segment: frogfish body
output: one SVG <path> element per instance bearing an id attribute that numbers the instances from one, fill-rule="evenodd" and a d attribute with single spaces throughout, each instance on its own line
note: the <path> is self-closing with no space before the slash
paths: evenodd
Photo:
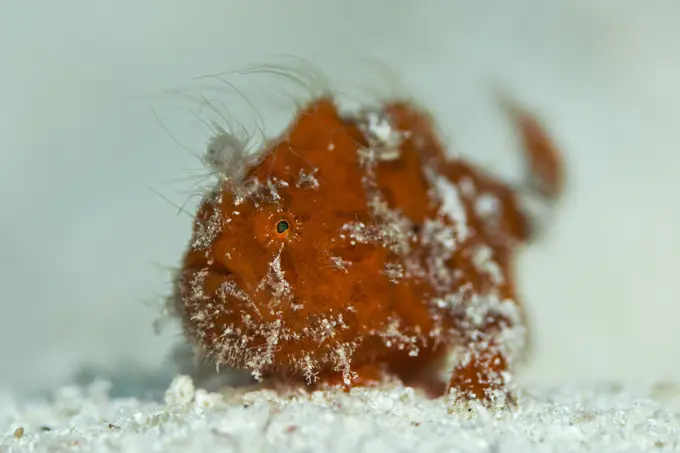
<path id="1" fill-rule="evenodd" d="M 512 269 L 514 250 L 533 236 L 533 225 L 515 189 L 460 158 L 450 159 L 436 136 L 431 117 L 406 101 L 389 103 L 343 116 L 330 96 L 314 100 L 301 109 L 283 135 L 269 143 L 256 159 L 245 161 L 237 176 L 223 177 L 203 199 L 195 219 L 193 234 L 176 279 L 172 308 L 181 319 L 186 336 L 202 357 L 219 365 L 250 370 L 256 378 L 279 379 L 309 385 L 369 386 L 393 375 L 409 385 L 422 385 L 438 392 L 454 389 L 461 398 L 488 399 L 507 389 L 513 367 L 525 348 L 527 331 L 522 307 L 517 301 Z M 515 117 L 527 145 L 527 159 L 546 198 L 554 197 L 562 185 L 558 157 L 536 122 L 529 115 Z M 453 359 L 452 369 L 443 369 Z"/>

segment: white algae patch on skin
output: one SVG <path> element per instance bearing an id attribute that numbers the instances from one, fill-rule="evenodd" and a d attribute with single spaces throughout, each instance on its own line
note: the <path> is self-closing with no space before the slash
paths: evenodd
<path id="1" fill-rule="evenodd" d="M 186 376 L 178 376 L 166 393 L 165 402 L 142 402 L 135 399 L 110 399 L 105 385 L 96 384 L 89 388 L 70 387 L 59 390 L 51 401 L 18 402 L 8 396 L 0 399 L 0 450 L 4 453 L 36 452 L 162 452 L 166 453 L 219 452 L 340 452 L 365 453 L 384 452 L 424 453 L 449 451 L 522 453 L 543 452 L 680 452 L 680 412 L 677 392 L 659 403 L 656 386 L 639 388 L 606 386 L 545 388 L 521 393 L 515 410 L 486 409 L 475 403 L 457 406 L 440 399 L 426 400 L 409 388 L 353 389 L 350 394 L 331 392 L 297 393 L 282 397 L 271 391 L 231 390 L 230 394 L 209 393 L 195 387 Z M 14 435 L 18 428 L 24 429 L 21 436 Z"/>
<path id="2" fill-rule="evenodd" d="M 467 216 L 464 205 L 460 197 L 457 187 L 450 181 L 444 177 L 440 176 L 435 179 L 435 186 L 439 193 L 442 202 L 441 213 L 449 217 L 453 222 L 455 226 L 456 235 L 459 242 L 463 242 L 468 239 L 469 235 Z"/>

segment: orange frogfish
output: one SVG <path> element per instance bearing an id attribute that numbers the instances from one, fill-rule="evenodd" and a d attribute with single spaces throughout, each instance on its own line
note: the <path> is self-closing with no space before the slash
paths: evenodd
<path id="1" fill-rule="evenodd" d="M 514 366 L 526 348 L 528 331 L 513 279 L 513 256 L 518 246 L 534 237 L 534 223 L 517 189 L 460 158 L 448 157 L 429 115 L 409 102 L 388 102 L 376 107 L 342 114 L 332 97 L 322 97 L 305 104 L 281 136 L 267 143 L 255 157 L 239 159 L 235 151 L 223 155 L 231 140 L 227 133 L 212 139 L 206 157 L 219 181 L 203 198 L 195 218 L 193 234 L 174 284 L 170 307 L 181 320 L 186 337 L 199 356 L 215 364 L 250 371 L 255 378 L 307 386 L 367 387 L 391 378 L 441 395 L 454 390 L 458 398 L 488 401 L 508 392 Z M 562 186 L 562 160 L 536 119 L 516 108 L 513 115 L 524 142 L 526 160 L 531 178 L 526 187 L 547 201 L 555 200 Z"/>

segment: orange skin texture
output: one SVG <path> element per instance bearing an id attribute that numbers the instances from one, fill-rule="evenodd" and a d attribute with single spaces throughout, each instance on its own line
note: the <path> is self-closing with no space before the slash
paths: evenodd
<path id="1" fill-rule="evenodd" d="M 370 113 L 351 117 L 341 115 L 331 98 L 320 98 L 302 109 L 283 135 L 270 143 L 257 162 L 248 163 L 243 181 L 222 180 L 202 202 L 197 213 L 192 238 L 176 280 L 173 308 L 181 319 L 186 336 L 204 358 L 220 364 L 253 371 L 255 376 L 313 387 L 339 385 L 346 388 L 376 384 L 388 377 L 396 377 L 408 385 L 420 386 L 434 396 L 454 388 L 460 398 L 490 399 L 494 390 L 506 391 L 507 375 L 518 352 L 503 343 L 502 333 L 525 328 L 523 313 L 517 299 L 511 264 L 516 248 L 532 236 L 529 219 L 522 210 L 520 200 L 511 187 L 461 159 L 448 158 L 428 115 L 406 102 L 387 103 L 377 112 L 397 140 L 389 143 L 371 133 Z M 561 189 L 563 179 L 558 155 L 537 122 L 519 114 L 515 118 L 526 146 L 529 164 L 546 197 L 554 197 Z M 448 378 L 440 377 L 444 361 L 456 348 L 468 357 L 453 367 Z M 480 208 L 480 195 L 493 202 L 491 211 Z M 378 158 L 366 158 L 365 149 L 383 152 Z M 490 310 L 476 301 L 492 301 Z M 445 201 L 455 191 L 457 203 Z"/>

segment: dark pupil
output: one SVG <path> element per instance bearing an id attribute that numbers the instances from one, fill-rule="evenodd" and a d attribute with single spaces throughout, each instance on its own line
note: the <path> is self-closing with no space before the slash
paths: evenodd
<path id="1" fill-rule="evenodd" d="M 289 225 L 288 222 L 284 221 L 279 221 L 276 227 L 277 233 L 281 234 L 288 230 L 289 229 Z"/>

